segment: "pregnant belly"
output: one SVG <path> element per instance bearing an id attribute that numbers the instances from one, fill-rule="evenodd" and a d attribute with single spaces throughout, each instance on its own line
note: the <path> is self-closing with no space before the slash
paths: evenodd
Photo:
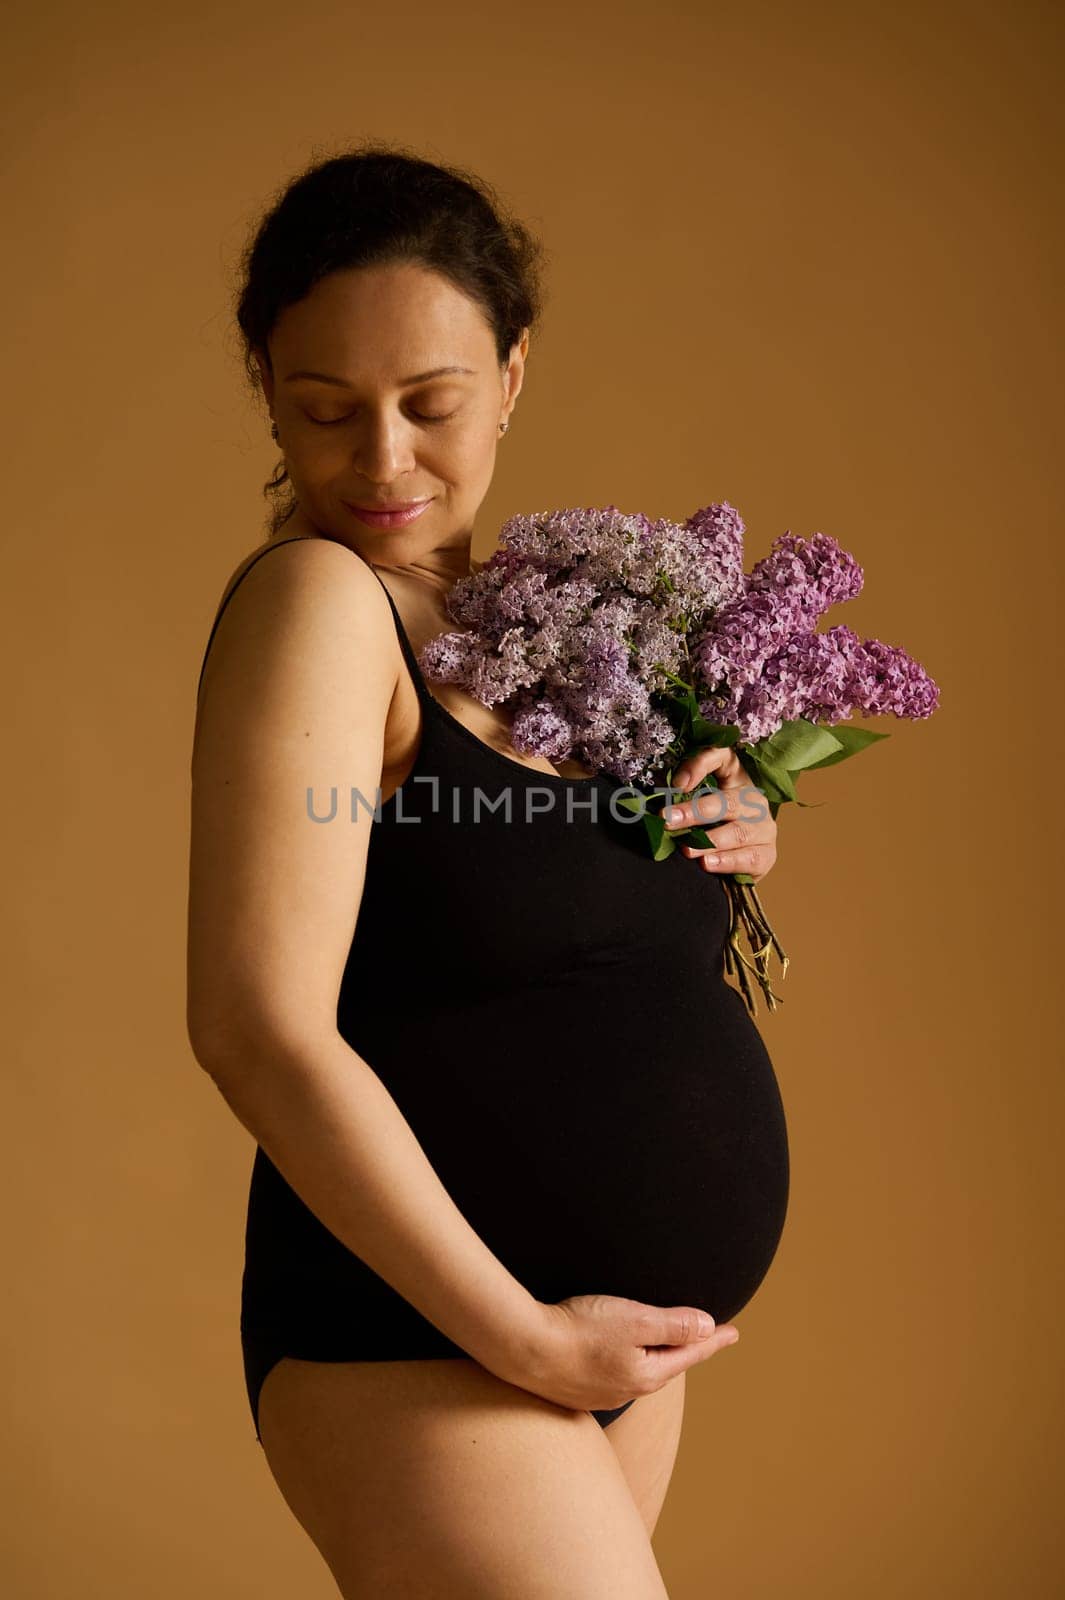
<path id="1" fill-rule="evenodd" d="M 779 1088 L 766 1047 L 740 996 L 721 979 L 646 987 L 605 974 L 579 977 L 579 1011 L 571 1004 L 564 984 L 523 999 L 520 1017 L 511 1001 L 478 1002 L 435 1016 L 429 1029 L 415 1017 L 391 1031 L 388 1046 L 357 1046 L 381 1074 L 458 1208 L 507 1268 L 542 1301 L 599 1291 L 661 1305 L 692 1304 L 726 1321 L 746 1305 L 769 1270 L 783 1231 L 789 1188 L 788 1138 Z"/>

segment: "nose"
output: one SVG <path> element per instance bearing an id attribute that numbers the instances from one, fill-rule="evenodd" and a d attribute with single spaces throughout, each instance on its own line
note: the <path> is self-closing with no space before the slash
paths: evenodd
<path id="1" fill-rule="evenodd" d="M 378 484 L 388 484 L 396 481 L 411 471 L 414 465 L 413 429 L 405 419 L 395 414 L 364 417 L 357 431 L 353 452 L 353 465 L 366 481 Z"/>

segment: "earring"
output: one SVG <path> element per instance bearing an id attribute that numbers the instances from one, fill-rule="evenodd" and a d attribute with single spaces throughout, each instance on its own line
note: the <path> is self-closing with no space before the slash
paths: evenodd
<path id="1" fill-rule="evenodd" d="M 509 426 L 509 421 L 504 421 L 499 424 L 500 432 L 505 434 Z"/>

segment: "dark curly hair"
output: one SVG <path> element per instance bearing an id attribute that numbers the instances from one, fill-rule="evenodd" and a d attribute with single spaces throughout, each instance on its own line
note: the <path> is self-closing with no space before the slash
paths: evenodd
<path id="1" fill-rule="evenodd" d="M 241 254 L 235 317 L 241 333 L 245 374 L 258 401 L 263 396 L 256 351 L 269 363 L 267 338 L 284 309 L 304 298 L 318 281 L 333 271 L 394 262 L 417 262 L 443 275 L 481 307 L 493 330 L 501 366 L 524 329 L 536 325 L 543 310 L 542 263 L 546 253 L 541 242 L 500 204 L 495 190 L 484 180 L 456 167 L 437 164 L 391 142 L 374 141 L 318 159 L 280 190 Z M 282 458 L 262 492 L 273 501 L 268 535 L 276 535 L 297 505 Z"/>

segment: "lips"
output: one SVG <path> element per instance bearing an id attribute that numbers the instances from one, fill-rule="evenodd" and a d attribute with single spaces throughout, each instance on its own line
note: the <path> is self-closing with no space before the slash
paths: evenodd
<path id="1" fill-rule="evenodd" d="M 346 503 L 355 511 L 367 511 L 378 514 L 407 511 L 427 503 L 426 499 L 384 504 L 371 503 L 367 504 Z"/>
<path id="2" fill-rule="evenodd" d="M 360 507 L 344 501 L 347 509 L 368 527 L 385 528 L 399 527 L 411 522 L 421 514 L 431 502 L 431 498 L 420 501 L 409 502 L 404 505 L 384 508 L 374 507 Z"/>

